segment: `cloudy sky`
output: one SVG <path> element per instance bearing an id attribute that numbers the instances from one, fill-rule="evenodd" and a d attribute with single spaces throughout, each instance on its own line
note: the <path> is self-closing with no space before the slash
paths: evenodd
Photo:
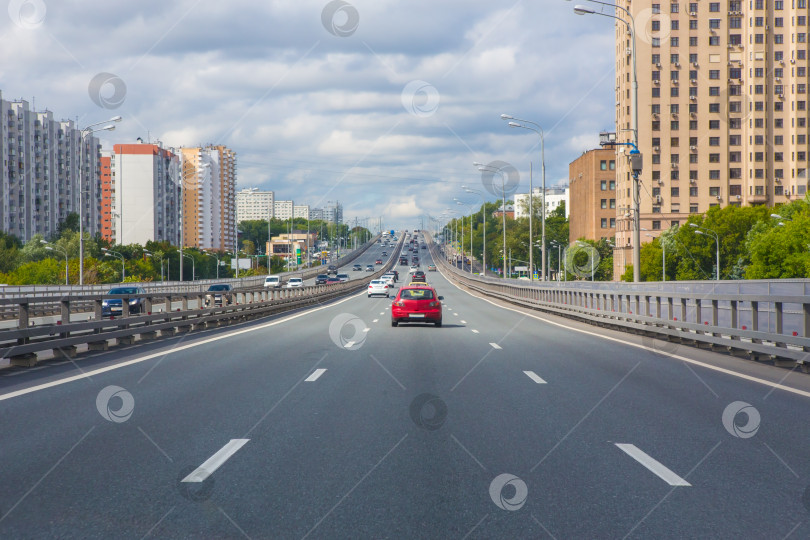
<path id="1" fill-rule="evenodd" d="M 10 0 L 7 17 L 0 16 L 0 90 L 5 100 L 26 99 L 62 118 L 76 118 L 83 126 L 120 114 L 125 120 L 102 138 L 105 147 L 142 138 L 170 145 L 226 144 L 238 153 L 238 188 L 255 187 L 274 190 L 278 197 L 317 207 L 332 199 L 342 201 L 346 219 L 381 217 L 385 227 L 416 228 L 422 215 L 438 215 L 457 198 L 478 204 L 461 186 L 483 189 L 481 174 L 471 163 L 502 161 L 513 165 L 520 174 L 520 191 L 528 191 L 530 160 L 535 168 L 535 186 L 539 185 L 539 137 L 533 132 L 507 127 L 501 112 L 535 121 L 545 129 L 547 186 L 567 181 L 568 163 L 598 143 L 598 131 L 613 128 L 614 117 L 613 23 L 605 17 L 574 15 L 572 2 L 561 0 L 431 0 L 292 0 L 272 1 L 240 0 L 142 0 L 134 2 L 75 0 Z"/>

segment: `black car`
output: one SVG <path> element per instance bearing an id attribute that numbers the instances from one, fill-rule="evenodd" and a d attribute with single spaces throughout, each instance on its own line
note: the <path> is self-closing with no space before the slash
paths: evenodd
<path id="1" fill-rule="evenodd" d="M 316 276 L 315 280 L 315 284 L 318 285 L 322 284 L 326 284 L 329 278 L 330 277 L 326 274 L 321 274 Z"/>
<path id="2" fill-rule="evenodd" d="M 415 272 L 414 273 L 411 278 L 411 282 L 426 282 L 426 276 L 424 272 L 420 270 Z"/>
<path id="3" fill-rule="evenodd" d="M 333 265 L 329 265 L 327 271 L 327 275 L 331 275 L 332 274 L 337 275 L 338 271 L 337 266 Z"/>
<path id="4" fill-rule="evenodd" d="M 136 297 L 127 297 L 129 309 L 129 314 L 144 313 L 145 299 L 134 295 L 146 294 L 145 288 L 140 287 L 116 287 L 110 290 L 106 294 L 115 295 L 132 295 Z M 123 311 L 123 299 L 119 298 L 105 299 L 102 302 L 102 316 L 111 316 L 122 315 Z"/>
<path id="5" fill-rule="evenodd" d="M 401 257 L 399 260 L 399 264 L 402 265 L 407 266 L 408 264 L 408 262 L 407 257 Z"/>
<path id="6" fill-rule="evenodd" d="M 424 249 L 422 250 L 426 249 L 426 245 L 424 244 L 423 244 L 421 245 L 421 249 Z"/>
<path id="7" fill-rule="evenodd" d="M 213 284 L 207 290 L 205 298 L 205 306 L 221 306 L 230 304 L 232 301 L 232 285 L 228 284 Z"/>

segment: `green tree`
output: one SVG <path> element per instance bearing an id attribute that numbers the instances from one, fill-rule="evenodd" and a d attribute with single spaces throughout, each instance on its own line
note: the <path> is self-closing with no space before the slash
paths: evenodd
<path id="1" fill-rule="evenodd" d="M 79 217 L 78 213 L 74 212 L 69 212 L 65 217 L 65 219 L 60 222 L 57 227 L 56 238 L 61 237 L 64 233 L 69 232 L 73 232 L 78 233 L 79 229 Z"/>

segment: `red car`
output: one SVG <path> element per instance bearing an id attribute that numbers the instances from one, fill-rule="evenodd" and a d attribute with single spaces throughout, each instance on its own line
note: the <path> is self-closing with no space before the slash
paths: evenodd
<path id="1" fill-rule="evenodd" d="M 382 260 L 381 259 L 377 259 L 375 262 L 376 265 L 380 265 L 382 264 Z"/>
<path id="2" fill-rule="evenodd" d="M 426 286 L 408 286 L 400 288 L 391 308 L 391 324 L 394 328 L 401 322 L 433 322 L 437 328 L 442 326 L 442 304 L 443 296 L 438 296 L 434 287 Z"/>

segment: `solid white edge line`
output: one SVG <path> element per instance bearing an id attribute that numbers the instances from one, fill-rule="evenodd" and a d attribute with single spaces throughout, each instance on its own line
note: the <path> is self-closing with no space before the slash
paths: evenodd
<path id="1" fill-rule="evenodd" d="M 664 465 L 634 445 L 633 444 L 615 443 L 616 446 L 667 483 L 671 486 L 689 487 L 692 485 L 679 476 Z"/>
<path id="2" fill-rule="evenodd" d="M 496 343 L 492 342 L 488 343 L 495 349 L 503 349 Z"/>
<path id="3" fill-rule="evenodd" d="M 795 388 L 731 370 L 675 354 L 657 350 L 644 345 L 627 342 L 616 338 L 569 326 L 529 313 L 509 307 L 500 305 L 486 298 L 463 289 L 445 276 L 442 276 L 451 284 L 464 293 L 502 309 L 507 310 L 548 323 L 555 326 L 576 332 L 614 342 L 627 346 L 641 349 L 678 360 L 749 381 L 802 396 L 810 398 L 810 392 Z"/>
<path id="4" fill-rule="evenodd" d="M 69 377 L 0 395 L 0 401 L 9 399 L 82 379 L 89 379 L 96 375 L 164 356 L 216 341 L 278 325 L 321 310 L 330 308 L 365 294 L 365 291 L 336 302 L 309 310 L 258 326 L 238 330 L 173 348 L 167 351 L 158 352 L 124 362 Z"/>
<path id="5" fill-rule="evenodd" d="M 305 379 L 305 382 L 313 382 L 317 380 L 321 375 L 327 371 L 327 369 L 323 368 L 319 368 L 314 371 L 310 376 Z"/>
<path id="6" fill-rule="evenodd" d="M 535 372 L 531 371 L 524 371 L 524 375 L 525 374 L 536 383 L 539 384 L 547 384 L 547 382 L 537 375 Z"/>
<path id="7" fill-rule="evenodd" d="M 232 439 L 224 446 L 196 469 L 180 482 L 202 482 L 212 474 L 220 467 L 243 446 L 250 440 L 248 439 Z"/>

